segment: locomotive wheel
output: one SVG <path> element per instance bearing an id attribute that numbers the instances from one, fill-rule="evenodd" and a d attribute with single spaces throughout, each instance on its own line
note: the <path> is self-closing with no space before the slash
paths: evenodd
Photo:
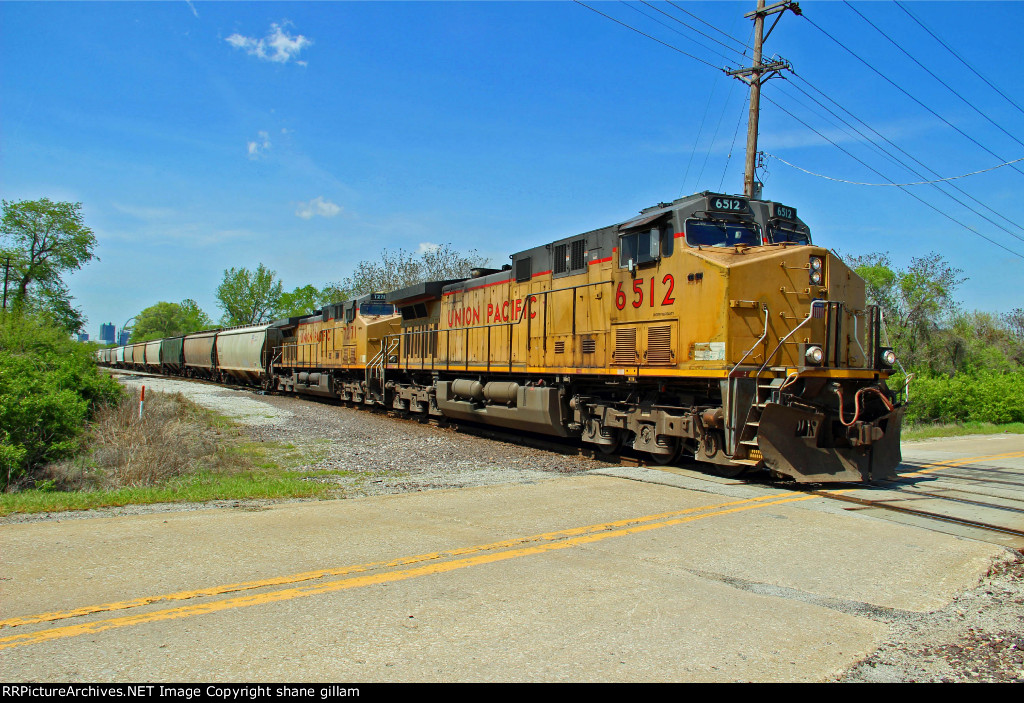
<path id="1" fill-rule="evenodd" d="M 680 440 L 677 438 L 673 438 L 672 443 L 672 450 L 666 454 L 657 454 L 648 452 L 652 462 L 658 465 L 667 465 L 675 463 L 680 456 L 681 444 Z"/>
<path id="2" fill-rule="evenodd" d="M 612 429 L 611 431 L 614 437 L 614 442 L 611 444 L 600 445 L 596 444 L 592 445 L 600 457 L 610 458 L 619 453 L 624 443 L 625 431 Z"/>

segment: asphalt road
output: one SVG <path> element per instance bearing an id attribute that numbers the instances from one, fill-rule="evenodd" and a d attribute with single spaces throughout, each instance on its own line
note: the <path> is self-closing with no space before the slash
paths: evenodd
<path id="1" fill-rule="evenodd" d="M 330 501 L 11 524 L 0 526 L 0 681 L 76 681 L 815 681 L 832 679 L 874 651 L 890 632 L 885 618 L 941 609 L 1008 553 L 1005 545 L 955 531 L 899 522 L 858 507 L 777 487 L 705 480 L 684 472 L 614 470 L 515 484 Z M 996 467 L 1015 475 L 1024 472 L 1022 437 L 907 444 L 909 470 L 976 457 L 1004 456 L 957 464 Z"/>

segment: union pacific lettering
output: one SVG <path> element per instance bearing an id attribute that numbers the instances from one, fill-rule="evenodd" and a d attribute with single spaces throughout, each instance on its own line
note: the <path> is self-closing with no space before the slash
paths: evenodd
<path id="1" fill-rule="evenodd" d="M 356 325 L 349 325 L 340 327 L 317 329 L 304 328 L 299 334 L 298 339 L 300 344 L 328 342 L 339 332 L 342 336 L 344 342 L 347 343 L 355 339 L 356 333 Z"/>
<path id="2" fill-rule="evenodd" d="M 513 301 L 490 302 L 484 307 L 480 305 L 469 305 L 453 308 L 448 311 L 447 324 L 448 328 L 465 327 L 483 324 L 490 324 L 514 322 L 519 321 L 523 311 L 524 299 L 517 299 Z M 537 318 L 537 310 L 533 308 L 530 312 L 530 318 Z M 538 302 L 537 296 L 531 296 L 532 305 L 536 306 Z"/>

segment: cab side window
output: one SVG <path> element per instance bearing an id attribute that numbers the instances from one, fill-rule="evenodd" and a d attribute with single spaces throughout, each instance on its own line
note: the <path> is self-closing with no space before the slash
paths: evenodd
<path id="1" fill-rule="evenodd" d="M 659 227 L 631 232 L 620 236 L 619 249 L 619 267 L 628 268 L 630 260 L 636 266 L 656 261 L 661 258 L 671 256 L 673 251 L 674 235 L 670 224 L 664 224 Z"/>

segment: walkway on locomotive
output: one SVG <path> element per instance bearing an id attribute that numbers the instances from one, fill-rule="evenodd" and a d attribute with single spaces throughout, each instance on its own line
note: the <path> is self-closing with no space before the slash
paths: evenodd
<path id="1" fill-rule="evenodd" d="M 512 265 L 474 278 L 389 293 L 403 314 L 401 350 L 388 369 L 501 373 L 617 375 L 632 377 L 680 376 L 724 378 L 739 361 L 754 369 L 766 365 L 813 372 L 806 358 L 807 348 L 825 343 L 827 316 L 824 300 L 846 301 L 845 309 L 827 309 L 828 314 L 846 317 L 847 338 L 836 336 L 830 349 L 830 367 L 861 369 L 850 374 L 872 376 L 873 360 L 858 352 L 869 348 L 862 282 L 827 250 L 810 245 L 810 231 L 790 206 L 704 192 L 650 208 L 631 220 L 512 254 Z M 788 339 L 803 326 L 799 339 Z"/>

